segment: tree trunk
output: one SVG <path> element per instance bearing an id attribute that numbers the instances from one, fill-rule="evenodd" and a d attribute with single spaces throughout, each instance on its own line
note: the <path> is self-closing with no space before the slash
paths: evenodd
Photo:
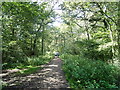
<path id="1" fill-rule="evenodd" d="M 118 37 L 118 42 L 117 40 L 118 44 L 118 58 L 120 62 L 120 28 L 119 26 Z"/>
<path id="2" fill-rule="evenodd" d="M 87 38 L 89 40 L 90 40 L 90 36 L 88 30 L 88 28 L 86 28 Z"/>
<path id="3" fill-rule="evenodd" d="M 34 40 L 33 47 L 33 51 L 32 55 L 35 55 L 36 48 L 37 36 Z"/>
<path id="4" fill-rule="evenodd" d="M 110 33 L 110 37 L 112 44 L 112 63 L 114 63 L 113 59 L 115 55 L 114 44 L 113 35 L 113 31 L 111 30 L 111 26 L 109 26 L 110 28 L 109 29 Z"/>
<path id="5" fill-rule="evenodd" d="M 117 26 L 117 30 L 118 34 L 117 32 L 118 38 L 117 37 L 118 48 L 118 58 L 120 63 L 120 0 L 118 3 L 118 21 Z"/>
<path id="6" fill-rule="evenodd" d="M 58 42 L 56 41 L 58 41 L 58 37 L 55 37 L 56 46 Z"/>
<path id="7" fill-rule="evenodd" d="M 43 26 L 42 37 L 42 47 L 41 50 L 43 56 L 44 54 L 44 24 Z"/>
<path id="8" fill-rule="evenodd" d="M 65 47 L 65 37 L 63 37 L 64 39 L 64 49 Z"/>
<path id="9" fill-rule="evenodd" d="M 73 34 L 72 25 L 70 29 L 71 31 L 71 35 L 73 38 Z"/>
<path id="10" fill-rule="evenodd" d="M 42 26 L 43 21 L 42 19 L 42 24 L 41 22 L 40 26 L 36 32 L 35 38 L 33 42 L 32 53 L 32 55 L 35 55 L 36 48 L 38 36 L 38 32 L 39 32 Z M 31 42 L 32 42 L 32 41 L 31 40 Z"/>

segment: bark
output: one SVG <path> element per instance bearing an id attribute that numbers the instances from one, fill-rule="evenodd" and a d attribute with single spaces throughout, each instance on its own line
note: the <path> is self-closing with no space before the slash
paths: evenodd
<path id="1" fill-rule="evenodd" d="M 44 24 L 43 26 L 42 37 L 42 44 L 41 42 L 42 46 L 41 51 L 42 55 L 44 55 Z"/>
<path id="2" fill-rule="evenodd" d="M 118 41 L 117 41 L 118 42 L 118 58 L 120 62 L 120 29 L 119 29 L 119 31 L 118 31 Z M 119 27 L 120 28 L 120 27 Z"/>
<path id="3" fill-rule="evenodd" d="M 72 38 L 73 37 L 73 33 L 72 26 L 70 27 L 71 33 Z"/>
<path id="4" fill-rule="evenodd" d="M 33 45 L 33 51 L 32 55 L 35 55 L 35 50 L 36 52 L 35 48 L 36 49 L 37 38 L 35 38 Z"/>
<path id="5" fill-rule="evenodd" d="M 32 53 L 32 55 L 35 55 L 36 48 L 38 36 L 38 32 L 41 30 L 43 21 L 42 19 L 42 23 L 41 21 L 40 26 L 36 32 L 36 34 L 35 38 L 33 42 Z M 31 40 L 31 42 L 32 42 L 32 41 Z"/>
<path id="6" fill-rule="evenodd" d="M 57 46 L 58 41 L 58 37 L 55 37 L 55 40 Z"/>
<path id="7" fill-rule="evenodd" d="M 110 23 L 109 28 L 110 33 L 109 33 L 112 44 L 112 63 L 114 63 L 113 59 L 115 55 L 114 42 L 113 38 L 114 40 L 113 33 L 113 32 L 111 28 L 111 24 Z"/>
<path id="8" fill-rule="evenodd" d="M 90 37 L 89 32 L 87 26 L 86 27 L 87 39 L 90 40 Z"/>
<path id="9" fill-rule="evenodd" d="M 117 30 L 118 34 L 117 32 L 118 38 L 117 37 L 118 48 L 118 58 L 120 63 L 120 0 L 118 3 L 118 19 L 117 26 Z"/>
<path id="10" fill-rule="evenodd" d="M 65 45 L 66 41 L 65 43 L 65 36 L 64 39 L 64 49 L 65 47 L 66 43 Z"/>

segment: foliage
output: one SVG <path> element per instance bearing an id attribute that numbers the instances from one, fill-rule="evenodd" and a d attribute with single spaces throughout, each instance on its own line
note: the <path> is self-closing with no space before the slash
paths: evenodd
<path id="1" fill-rule="evenodd" d="M 64 2 L 60 5 L 62 10 L 62 18 L 65 24 L 69 27 L 66 33 L 70 36 L 64 36 L 67 38 L 66 43 L 68 46 L 66 47 L 71 47 L 66 51 L 69 52 L 72 54 L 81 54 L 81 51 L 83 51 L 83 55 L 84 54 L 90 58 L 98 58 L 103 60 L 106 61 L 109 59 L 113 59 L 116 57 L 120 58 L 119 57 L 120 55 L 118 55 L 120 49 L 118 48 L 119 42 L 119 28 L 116 28 L 120 26 L 117 23 L 118 14 L 119 8 L 118 3 L 114 2 L 115 3 L 107 2 L 104 3 L 100 2 L 101 3 L 95 2 L 78 2 L 72 1 L 73 2 L 66 1 L 68 2 Z M 109 43 L 111 43 L 111 45 L 107 48 L 103 48 L 103 49 L 98 51 L 96 47 L 96 46 L 100 47 L 97 45 L 94 47 L 95 46 L 91 46 L 91 44 L 95 44 L 97 41 L 97 44 L 102 45 Z M 75 42 L 80 42 L 80 44 L 76 46 Z M 81 46 L 83 45 L 81 42 L 81 40 L 84 44 L 84 46 Z M 92 40 L 95 42 L 91 43 L 91 41 Z M 103 56 L 103 58 L 100 57 Z M 85 39 L 84 41 L 82 40 Z M 82 45 L 80 46 L 81 43 Z M 90 50 L 89 48 L 90 46 Z"/>
<path id="2" fill-rule="evenodd" d="M 35 57 L 26 57 L 23 62 L 19 63 L 20 62 L 16 63 L 12 63 L 14 62 L 8 63 L 4 63 L 2 68 L 5 69 L 11 69 L 16 68 L 21 69 L 26 68 L 30 66 L 40 66 L 40 65 L 48 63 L 52 57 L 53 56 L 47 55 L 43 56 Z"/>
<path id="3" fill-rule="evenodd" d="M 75 44 L 77 45 L 78 48 L 79 47 L 79 49 L 77 48 L 77 50 L 81 51 L 80 52 L 80 55 L 84 55 L 82 56 L 87 57 L 91 59 L 98 59 L 103 61 L 107 60 L 106 61 L 110 59 L 112 59 L 112 54 L 111 45 L 103 45 L 105 46 L 104 47 L 102 47 L 100 46 L 104 46 L 100 44 L 102 43 L 99 42 L 99 43 L 94 40 L 90 39 L 92 40 L 86 40 L 76 41 Z M 108 47 L 105 48 L 105 47 L 106 46 Z M 78 54 L 79 56 L 79 53 Z"/>
<path id="4" fill-rule="evenodd" d="M 112 65 L 107 64 L 99 60 L 94 61 L 92 60 L 81 57 L 82 56 L 68 55 L 67 54 L 62 56 L 61 56 L 64 63 L 63 68 L 64 71 L 67 79 L 69 82 L 71 87 L 74 88 L 80 88 L 78 89 L 83 88 L 116 88 L 118 87 L 117 84 L 118 75 L 120 75 L 120 70 L 116 67 Z"/>
<path id="5" fill-rule="evenodd" d="M 50 61 L 51 57 L 50 58 L 45 56 L 41 56 L 37 57 L 32 57 L 27 59 L 26 62 L 27 65 L 38 66 L 44 64 L 45 64 Z"/>
<path id="6" fill-rule="evenodd" d="M 46 43 L 49 43 L 46 37 L 43 37 L 44 35 L 48 36 L 49 31 L 46 31 L 46 27 L 47 27 L 49 23 L 53 22 L 54 17 L 54 13 L 52 9 L 48 4 L 48 3 L 43 2 L 39 4 L 36 2 L 3 2 L 2 5 L 2 17 L 0 17 L 2 21 L 3 30 L 2 31 L 2 40 L 3 38 L 2 47 L 2 53 L 3 65 L 3 69 L 8 68 L 15 67 L 20 64 L 26 64 L 27 57 L 29 57 L 36 56 L 36 57 L 40 58 L 39 55 L 43 54 L 42 50 L 46 55 L 47 48 Z M 38 60 L 34 60 L 34 62 L 36 61 Z M 46 38 L 46 40 L 42 40 L 45 39 Z M 39 60 L 38 62 L 40 62 Z"/>
<path id="7" fill-rule="evenodd" d="M 3 59 L 2 63 L 3 69 L 9 69 L 18 68 L 20 69 L 27 68 L 28 70 L 19 73 L 31 73 L 38 68 L 32 68 L 46 63 L 50 61 L 53 52 L 58 50 L 61 54 L 63 53 L 69 55 L 64 55 L 63 60 L 64 60 L 64 64 L 63 68 L 66 73 L 67 78 L 69 81 L 72 87 L 85 88 L 108 88 L 117 87 L 116 83 L 117 71 L 116 67 L 109 65 L 108 60 L 112 60 L 113 65 L 114 64 L 113 60 L 120 60 L 120 33 L 119 22 L 118 18 L 119 18 L 118 12 L 120 11 L 119 5 L 120 3 L 112 2 L 104 2 L 106 3 L 98 2 L 81 2 L 71 1 L 73 2 L 68 1 L 64 2 L 59 5 L 53 1 L 49 2 L 40 1 L 39 3 L 37 2 L 2 2 L 1 8 L 2 10 L 2 15 L 0 18 L 2 22 L 2 51 L 2 59 Z M 54 26 L 54 21 L 57 22 L 57 26 Z M 60 11 L 55 10 L 57 5 L 57 7 Z M 59 27 L 58 22 L 59 21 L 61 22 Z"/>

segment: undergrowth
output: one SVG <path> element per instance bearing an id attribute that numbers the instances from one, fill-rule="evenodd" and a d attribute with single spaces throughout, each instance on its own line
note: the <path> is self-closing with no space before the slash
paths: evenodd
<path id="1" fill-rule="evenodd" d="M 117 88 L 119 87 L 117 83 L 118 82 L 117 79 L 118 81 L 118 76 L 120 76 L 120 70 L 116 67 L 112 65 L 110 65 L 102 61 L 98 60 L 91 60 L 83 57 L 70 55 L 62 55 L 61 57 L 64 63 L 63 65 L 63 69 L 65 73 L 67 79 L 72 89 L 73 88 L 80 88 L 78 89 L 83 88 Z"/>
<path id="2" fill-rule="evenodd" d="M 47 63 L 51 60 L 52 56 L 50 55 L 45 55 L 43 56 L 33 57 L 29 57 L 23 58 L 25 59 L 21 62 L 15 63 L 10 62 L 12 63 L 6 63 L 2 64 L 2 68 L 3 70 L 8 69 L 21 69 L 28 68 L 30 66 L 37 66 L 42 65 Z"/>

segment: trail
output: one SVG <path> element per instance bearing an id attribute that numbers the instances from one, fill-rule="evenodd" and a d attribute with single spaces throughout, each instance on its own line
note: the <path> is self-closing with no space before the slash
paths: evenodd
<path id="1" fill-rule="evenodd" d="M 26 76 L 22 77 L 24 76 L 18 77 L 20 76 L 16 77 L 11 77 L 3 78 L 3 81 L 5 81 L 11 86 L 8 88 L 25 88 L 25 89 L 26 90 L 26 88 L 38 88 L 41 90 L 41 89 L 56 88 L 65 88 L 63 89 L 67 88 L 65 89 L 69 88 L 69 86 L 65 78 L 64 73 L 61 68 L 62 63 L 61 59 L 56 57 L 57 58 L 55 58 L 52 60 L 51 61 L 49 64 L 44 65 L 40 66 L 42 67 L 42 69 L 37 71 L 36 73 L 28 75 L 29 76 Z"/>

